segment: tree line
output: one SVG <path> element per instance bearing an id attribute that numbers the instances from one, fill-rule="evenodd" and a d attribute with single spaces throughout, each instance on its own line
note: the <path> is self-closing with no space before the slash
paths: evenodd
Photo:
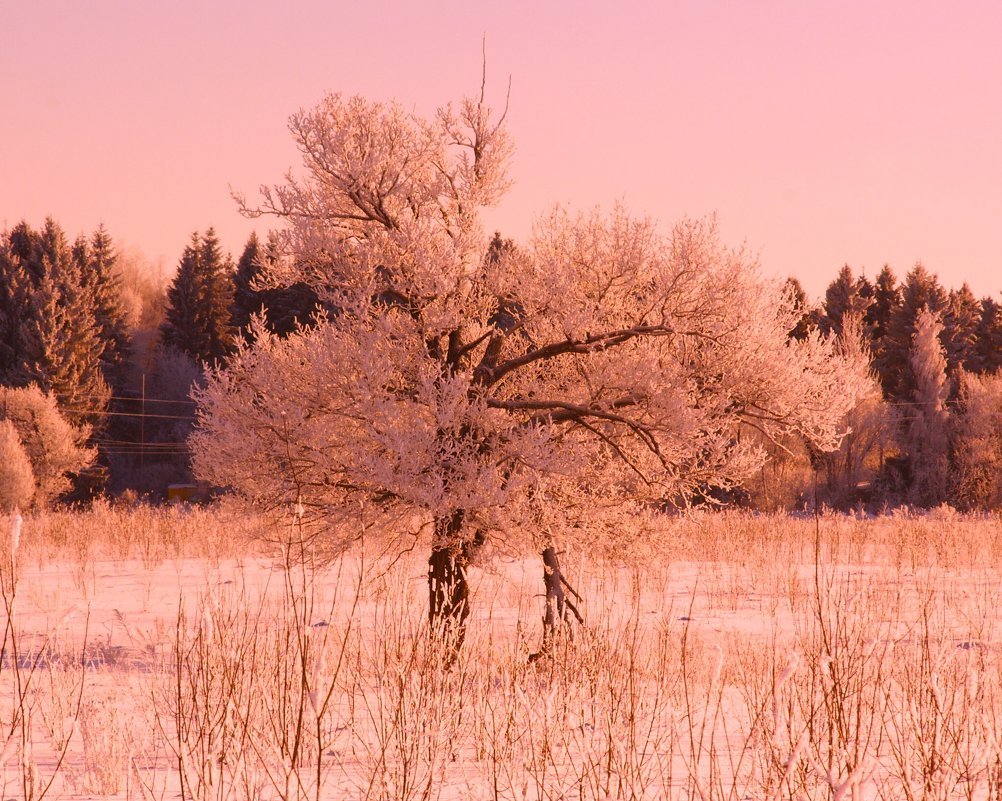
<path id="1" fill-rule="evenodd" d="M 66 474 L 85 484 L 89 474 L 111 490 L 161 491 L 169 480 L 191 480 L 187 442 L 194 421 L 190 387 L 203 383 L 205 365 L 225 364 L 241 342 L 251 343 L 260 331 L 282 338 L 315 321 L 325 305 L 317 288 L 305 280 L 283 280 L 279 237 L 251 235 L 236 262 L 224 252 L 213 229 L 192 233 L 168 287 L 147 287 L 142 300 L 126 286 L 127 269 L 105 227 L 70 241 L 59 224 L 48 218 L 38 230 L 23 222 L 0 234 L 0 383 L 5 394 L 0 413 L 0 451 L 8 478 L 0 504 L 46 503 L 71 489 Z M 722 497 L 733 502 L 793 506 L 818 500 L 837 507 L 950 503 L 965 510 L 1002 506 L 1002 305 L 993 297 L 976 298 L 968 286 L 945 290 L 935 273 L 918 263 L 899 281 L 887 265 L 872 280 L 842 266 L 818 303 L 812 303 L 795 277 L 785 287 L 799 316 L 788 335 L 801 341 L 816 333 L 846 342 L 855 339 L 870 362 L 875 386 L 849 415 L 848 431 L 838 451 L 824 454 L 797 437 L 781 443 L 762 442 L 773 458 L 758 476 Z M 496 235 L 491 258 L 516 247 Z M 820 489 L 810 486 L 813 472 L 820 476 Z"/>
<path id="2" fill-rule="evenodd" d="M 170 481 L 192 481 L 187 441 L 195 417 L 190 388 L 203 380 L 205 365 L 223 362 L 239 340 L 254 338 L 252 319 L 257 314 L 264 329 L 284 335 L 312 319 L 318 308 L 316 295 L 303 287 L 263 288 L 256 286 L 269 267 L 269 247 L 252 234 L 236 264 L 222 249 L 213 228 L 193 234 L 167 287 L 153 279 L 150 266 L 133 254 L 122 255 L 105 227 L 71 241 L 57 221 L 49 218 L 37 229 L 23 221 L 0 235 L 0 455 L 0 508 L 43 506 L 58 498 L 81 499 L 97 491 L 130 492 L 159 496 Z"/>
<path id="3" fill-rule="evenodd" d="M 960 289 L 945 290 L 935 274 L 919 263 L 914 266 L 900 283 L 890 266 L 884 266 L 872 282 L 863 275 L 855 276 L 851 266 L 843 266 L 827 288 L 820 304 L 812 306 L 798 280 L 791 277 L 787 283 L 803 315 L 792 335 L 802 337 L 813 326 L 825 333 L 840 334 L 846 317 L 856 316 L 862 321 L 864 334 L 872 356 L 873 367 L 880 380 L 884 398 L 889 401 L 911 402 L 916 390 L 914 374 L 908 367 L 908 354 L 913 344 L 919 312 L 924 308 L 938 319 L 942 327 L 939 339 L 946 361 L 946 371 L 951 384 L 951 398 L 955 399 L 959 390 L 961 373 L 984 375 L 997 372 L 1002 365 L 1002 305 L 990 295 L 978 300 L 965 282 Z"/>
<path id="4" fill-rule="evenodd" d="M 926 508 L 946 502 L 964 510 L 998 508 L 1002 503 L 1002 337 L 1002 305 L 990 295 L 977 300 L 967 284 L 947 291 L 934 273 L 918 262 L 900 282 L 886 264 L 872 281 L 844 265 L 828 286 L 820 303 L 812 306 L 797 279 L 788 279 L 788 288 L 802 314 L 790 336 L 803 337 L 813 328 L 827 335 L 841 336 L 849 328 L 870 361 L 875 387 L 849 418 L 849 430 L 838 452 L 831 454 L 806 453 L 807 461 L 822 472 L 821 498 L 839 508 L 856 505 L 887 506 L 909 503 Z M 779 474 L 789 482 L 792 459 L 785 453 L 778 458 L 789 469 Z"/>

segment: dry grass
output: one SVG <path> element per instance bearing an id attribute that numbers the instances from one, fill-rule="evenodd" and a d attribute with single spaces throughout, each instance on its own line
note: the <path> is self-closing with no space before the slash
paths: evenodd
<path id="1" fill-rule="evenodd" d="M 413 553 L 389 565 L 359 549 L 324 567 L 261 543 L 262 524 L 227 510 L 97 509 L 91 513 L 53 514 L 26 521 L 18 553 L 4 552 L 5 638 L 0 684 L 4 798 L 381 799 L 929 799 L 1002 797 L 1002 644 L 999 639 L 999 520 L 960 518 L 946 510 L 923 516 L 803 518 L 726 514 L 663 521 L 657 535 L 631 555 L 633 567 L 565 553 L 568 575 L 585 598 L 586 623 L 560 640 L 551 658 L 528 664 L 540 636 L 540 564 L 501 560 L 476 572 L 471 632 L 457 660 L 427 636 L 425 564 Z"/>

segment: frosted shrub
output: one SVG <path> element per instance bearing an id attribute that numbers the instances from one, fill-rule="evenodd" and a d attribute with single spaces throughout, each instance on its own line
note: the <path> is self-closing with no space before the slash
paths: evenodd
<path id="1" fill-rule="evenodd" d="M 90 697 L 80 708 L 79 725 L 82 740 L 86 773 L 85 786 L 91 791 L 106 796 L 118 793 L 127 773 L 129 749 L 128 745 L 130 733 L 127 729 L 126 722 L 128 711 L 115 695 L 107 694 L 103 697 Z"/>
<path id="2" fill-rule="evenodd" d="M 70 487 L 69 474 L 89 466 L 96 456 L 96 451 L 85 446 L 89 433 L 87 427 L 75 427 L 60 414 L 54 397 L 44 394 L 35 385 L 23 388 L 0 387 L 0 414 L 13 426 L 30 461 L 36 483 L 33 501 L 36 506 L 42 507 Z"/>
<path id="3" fill-rule="evenodd" d="M 13 425 L 7 420 L 0 420 L 0 513 L 9 512 L 15 509 L 30 507 L 35 491 L 35 480 L 30 460 Z"/>

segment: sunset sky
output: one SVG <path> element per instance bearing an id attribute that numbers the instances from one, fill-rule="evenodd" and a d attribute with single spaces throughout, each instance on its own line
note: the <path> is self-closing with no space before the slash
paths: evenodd
<path id="1" fill-rule="evenodd" d="M 515 139 L 514 188 L 489 220 L 507 236 L 525 238 L 535 217 L 558 202 L 580 209 L 621 202 L 670 226 L 678 217 L 718 213 L 724 241 L 758 252 L 766 272 L 796 276 L 817 296 L 845 262 L 871 276 L 889 262 L 900 278 L 919 259 L 950 287 L 967 280 L 979 296 L 1002 291 L 1002 2 L 771 2 L 527 3 L 251 2 L 148 2 L 144 0 L 2 0 L 0 9 L 0 230 L 26 218 L 34 226 L 51 214 L 73 235 L 99 224 L 172 271 L 192 231 L 215 225 L 225 247 L 237 256 L 250 230 L 266 231 L 266 222 L 241 219 L 229 194 L 278 180 L 298 158 L 284 123 L 291 112 L 314 104 L 326 90 L 397 100 L 421 113 L 478 89 L 483 35 L 487 37 L 490 98 L 501 105 L 511 76 L 510 128 Z"/>

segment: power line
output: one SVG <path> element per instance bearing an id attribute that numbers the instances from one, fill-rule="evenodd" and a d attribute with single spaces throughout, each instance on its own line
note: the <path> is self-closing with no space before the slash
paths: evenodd
<path id="1" fill-rule="evenodd" d="M 893 406 L 928 406 L 928 402 L 910 401 L 881 401 L 882 405 Z M 956 405 L 961 402 L 957 400 L 947 400 L 943 402 L 946 405 Z"/>
<path id="2" fill-rule="evenodd" d="M 154 456 L 180 455 L 189 453 L 189 449 L 185 448 L 162 449 L 158 449 L 151 451 L 148 446 L 144 449 L 138 442 L 135 448 L 123 448 L 101 449 L 102 454 L 107 455 L 140 455 L 144 454 Z"/>
<path id="3" fill-rule="evenodd" d="M 94 440 L 94 444 L 101 446 L 109 446 L 113 448 L 122 447 L 139 447 L 143 446 L 156 449 L 187 448 L 187 444 L 183 442 L 149 442 L 143 443 L 131 441 L 120 441 L 116 440 L 112 441 L 102 440 Z"/>
<path id="4" fill-rule="evenodd" d="M 197 402 L 192 400 L 176 400 L 155 398 L 146 395 L 145 402 L 151 402 L 171 404 L 197 405 Z M 109 400 L 117 400 L 138 403 L 142 401 L 142 397 L 116 396 L 112 395 Z"/>
<path id="5" fill-rule="evenodd" d="M 182 420 L 191 421 L 195 419 L 194 414 L 188 415 L 169 415 L 146 413 L 113 412 L 111 411 L 97 411 L 79 410 L 66 408 L 62 410 L 64 413 L 88 416 L 102 416 L 109 417 L 113 416 L 124 417 L 149 418 L 161 419 Z"/>
<path id="6" fill-rule="evenodd" d="M 133 446 L 124 446 L 100 447 L 100 451 L 105 454 L 134 454 L 163 455 L 168 455 L 188 453 L 189 448 L 181 446 L 168 446 L 157 448 L 150 448 L 148 442 L 145 446 L 136 442 Z"/>
<path id="7" fill-rule="evenodd" d="M 58 397 L 75 400 L 88 399 L 104 400 L 108 399 L 139 403 L 143 400 L 140 396 L 135 397 L 114 395 L 110 396 L 97 395 L 93 394 L 83 395 L 72 395 L 64 394 Z M 174 404 L 197 405 L 197 402 L 193 400 L 178 400 L 145 396 L 146 402 L 152 402 L 168 404 Z"/>

